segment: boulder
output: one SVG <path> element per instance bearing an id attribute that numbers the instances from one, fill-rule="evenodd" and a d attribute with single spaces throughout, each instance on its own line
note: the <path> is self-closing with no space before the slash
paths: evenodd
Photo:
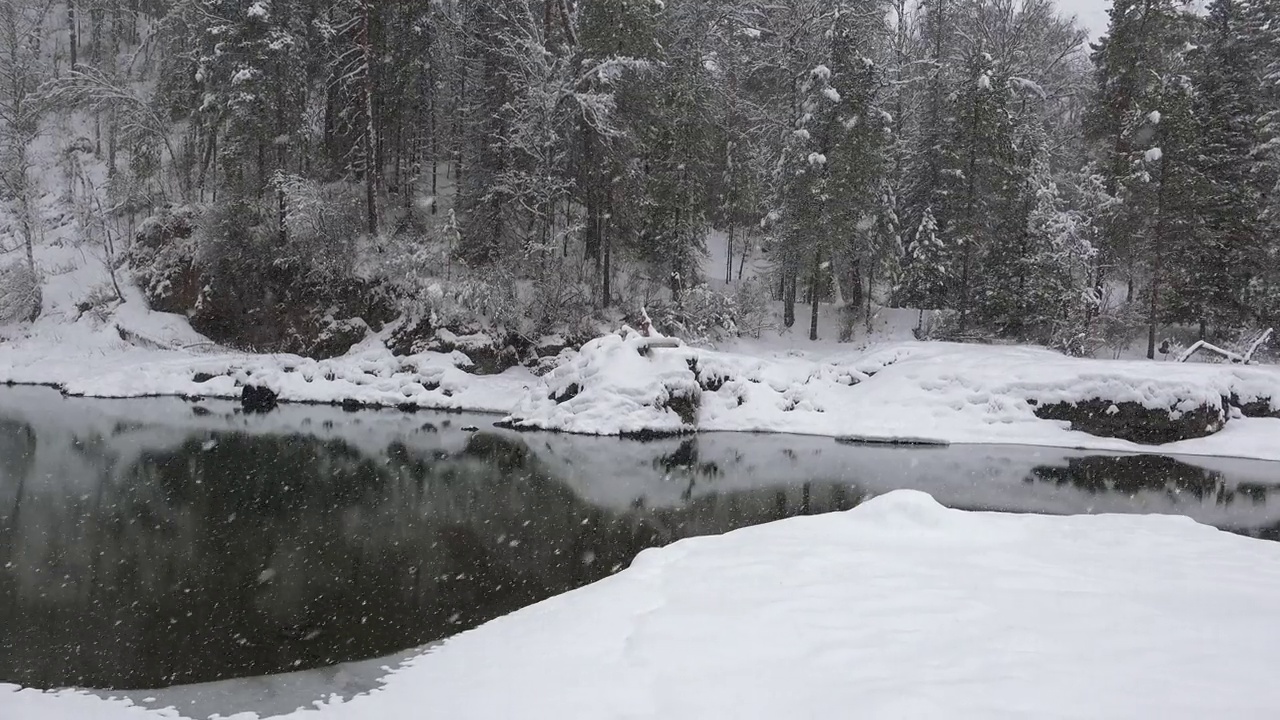
<path id="1" fill-rule="evenodd" d="M 1186 411 L 1167 408 L 1151 408 L 1136 402 L 1114 403 L 1101 397 L 1073 403 L 1036 404 L 1035 415 L 1042 419 L 1071 422 L 1071 429 L 1097 436 L 1122 439 L 1141 444 L 1156 445 L 1212 435 L 1222 429 L 1227 420 L 1226 402 L 1200 405 Z"/>
<path id="2" fill-rule="evenodd" d="M 241 403 L 244 411 L 252 413 L 257 412 L 264 413 L 272 410 L 278 405 L 278 395 L 269 388 L 259 386 L 245 385 L 242 391 Z"/>
<path id="3" fill-rule="evenodd" d="M 1240 410 L 1242 415 L 1251 418 L 1280 418 L 1280 410 L 1276 410 L 1271 397 L 1256 397 L 1246 400 L 1233 393 L 1230 399 L 1230 404 Z"/>
<path id="4" fill-rule="evenodd" d="M 349 318 L 351 319 L 333 321 L 321 329 L 319 335 L 304 354 L 312 359 L 323 360 L 339 357 L 345 354 L 356 344 L 365 338 L 370 329 L 368 325 L 360 318 Z"/>

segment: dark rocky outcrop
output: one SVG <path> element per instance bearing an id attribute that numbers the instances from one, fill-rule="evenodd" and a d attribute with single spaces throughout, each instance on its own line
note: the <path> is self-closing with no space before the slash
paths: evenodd
<path id="1" fill-rule="evenodd" d="M 189 207 L 163 209 L 143 222 L 134 235 L 134 242 L 129 251 L 129 260 L 139 285 L 151 308 L 161 312 L 185 313 L 197 305 L 201 288 L 201 279 L 194 262 L 195 253 L 192 239 L 199 213 Z"/>
<path id="2" fill-rule="evenodd" d="M 684 424 L 692 429 L 696 427 L 698 411 L 701 399 L 699 394 L 688 392 L 674 392 L 665 403 L 665 408 L 674 411 Z"/>
<path id="3" fill-rule="evenodd" d="M 562 404 L 571 400 L 575 397 L 580 394 L 581 390 L 580 386 L 576 383 L 572 383 L 559 393 L 554 393 L 549 397 L 558 404 Z"/>
<path id="4" fill-rule="evenodd" d="M 1071 428 L 1097 436 L 1123 439 L 1137 443 L 1155 445 L 1212 435 L 1222 429 L 1227 420 L 1226 403 L 1199 406 L 1187 412 L 1178 413 L 1166 408 L 1149 408 L 1135 402 L 1114 403 L 1108 400 L 1096 398 L 1075 403 L 1038 404 L 1034 412 L 1041 419 L 1067 421 L 1071 423 Z"/>
<path id="5" fill-rule="evenodd" d="M 247 385 L 242 389 L 241 402 L 244 412 L 259 412 L 264 413 L 275 409 L 278 403 L 278 395 L 269 388 L 259 386 Z"/>
<path id="6" fill-rule="evenodd" d="M 416 354 L 427 350 L 429 344 L 434 337 L 435 329 L 429 317 L 423 317 L 415 319 L 403 319 L 397 327 L 393 329 L 386 343 L 388 348 L 394 355 L 403 357 Z"/>
<path id="7" fill-rule="evenodd" d="M 1239 409 L 1245 417 L 1254 418 L 1280 418 L 1280 411 L 1273 410 L 1272 397 L 1256 397 L 1246 401 L 1233 393 L 1229 401 L 1231 405 Z"/>
<path id="8" fill-rule="evenodd" d="M 706 392 L 718 392 L 732 377 L 726 372 L 705 367 L 696 359 L 689 359 L 687 363 L 690 369 L 694 374 L 701 389 Z"/>
<path id="9" fill-rule="evenodd" d="M 319 331 L 319 335 L 304 354 L 309 357 L 320 359 L 326 359 L 340 356 L 345 354 L 356 344 L 364 339 L 369 330 L 368 325 L 359 317 L 329 323 Z"/>
<path id="10" fill-rule="evenodd" d="M 162 210 L 142 223 L 127 257 L 149 305 L 156 310 L 187 315 L 193 328 L 222 345 L 253 352 L 287 352 L 322 359 L 343 355 L 370 329 L 377 331 L 396 317 L 395 303 L 380 283 L 351 278 L 337 279 L 296 263 L 282 261 L 274 243 L 263 240 L 261 227 L 253 225 L 253 218 L 211 217 L 188 206 Z"/>

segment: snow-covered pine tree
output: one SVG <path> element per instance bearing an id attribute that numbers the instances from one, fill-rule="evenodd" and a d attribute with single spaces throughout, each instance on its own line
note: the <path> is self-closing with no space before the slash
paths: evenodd
<path id="1" fill-rule="evenodd" d="M 1253 178 L 1255 161 L 1252 155 L 1257 143 L 1256 73 L 1243 32 L 1242 0 L 1215 0 L 1210 4 L 1203 43 L 1191 61 L 1196 150 L 1191 161 L 1202 184 L 1196 187 L 1193 199 L 1204 228 L 1178 253 L 1177 272 L 1170 274 L 1171 320 L 1198 324 L 1201 339 L 1205 339 L 1208 326 L 1235 326 L 1245 318 L 1244 296 L 1260 260 L 1257 227 L 1261 199 Z"/>
<path id="2" fill-rule="evenodd" d="M 1200 125 L 1194 111 L 1194 89 L 1188 76 L 1180 72 L 1183 68 L 1176 65 L 1161 81 L 1150 122 L 1155 126 L 1153 146 L 1146 150 L 1141 161 L 1141 174 L 1146 181 L 1139 192 L 1150 211 L 1140 236 L 1145 241 L 1141 256 L 1148 280 L 1143 295 L 1148 331 L 1147 358 L 1154 358 L 1157 329 L 1161 324 L 1184 318 L 1179 310 L 1188 306 L 1199 309 L 1202 283 L 1221 284 L 1225 280 L 1214 276 L 1213 266 L 1222 267 L 1220 252 L 1206 232 L 1206 219 L 1201 215 L 1197 200 L 1205 196 L 1206 184 L 1198 163 L 1204 149 Z"/>
<path id="3" fill-rule="evenodd" d="M 959 311 L 958 329 L 962 333 L 970 329 L 970 316 L 976 307 L 975 286 L 979 284 L 980 259 L 1000 230 L 1001 198 L 1006 197 L 1010 181 L 1004 161 L 1012 146 L 1012 130 L 1008 108 L 1008 78 L 999 72 L 992 56 L 981 42 L 966 44 L 968 56 L 965 60 L 965 81 L 957 92 L 955 109 L 956 115 L 946 155 L 946 165 L 943 176 L 948 202 L 947 223 L 942 230 L 946 242 L 955 248 L 958 257 L 951 303 Z"/>
<path id="4" fill-rule="evenodd" d="M 895 293 L 896 302 L 901 305 L 918 308 L 921 312 L 917 332 L 923 331 L 923 310 L 928 309 L 939 309 L 945 307 L 945 296 L 952 272 L 952 258 L 939 234 L 939 228 L 930 207 L 926 207 L 919 223 L 905 247 L 902 265 L 902 275 Z"/>
<path id="5" fill-rule="evenodd" d="M 1158 126 L 1152 122 L 1163 79 L 1189 39 L 1179 9 L 1173 0 L 1115 0 L 1110 9 L 1107 33 L 1093 45 L 1094 89 L 1084 120 L 1085 132 L 1090 139 L 1109 194 L 1119 199 L 1106 221 L 1105 238 L 1096 257 L 1095 280 L 1100 288 L 1114 276 L 1128 283 L 1128 299 L 1133 300 L 1141 269 L 1141 260 L 1150 255 L 1143 250 L 1144 229 L 1152 209 L 1138 202 L 1145 179 L 1142 163 L 1145 151 L 1151 147 Z"/>

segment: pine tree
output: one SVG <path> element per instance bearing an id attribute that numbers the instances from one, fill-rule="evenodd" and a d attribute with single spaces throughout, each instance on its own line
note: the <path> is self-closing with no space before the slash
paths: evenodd
<path id="1" fill-rule="evenodd" d="M 903 275 L 898 288 L 898 303 L 921 309 L 921 322 L 924 309 L 938 309 L 944 307 L 946 292 L 951 274 L 951 257 L 939 235 L 939 229 L 931 209 L 926 206 L 919 223 L 905 249 L 903 261 Z M 916 331 L 923 330 L 922 321 Z"/>
<path id="2" fill-rule="evenodd" d="M 1103 170 L 1108 194 L 1120 199 L 1106 223 L 1105 239 L 1098 255 L 1094 282 L 1100 289 L 1112 272 L 1118 271 L 1129 284 L 1129 299 L 1133 299 L 1143 253 L 1141 238 L 1150 209 L 1134 202 L 1144 178 L 1141 161 L 1156 132 L 1150 113 L 1156 109 L 1162 78 L 1166 78 L 1177 53 L 1188 39 L 1179 22 L 1179 13 L 1172 0 L 1113 0 L 1107 34 L 1092 46 L 1095 86 L 1084 124 L 1086 133 L 1093 142 L 1099 167 Z"/>
<path id="3" fill-rule="evenodd" d="M 1196 151 L 1191 162 L 1203 185 L 1196 187 L 1194 199 L 1205 228 L 1179 253 L 1178 272 L 1171 280 L 1170 290 L 1177 306 L 1172 319 L 1198 323 L 1202 340 L 1209 324 L 1232 327 L 1244 319 L 1244 290 L 1251 284 L 1259 250 L 1256 227 L 1260 204 L 1253 176 L 1255 162 L 1252 153 L 1256 144 L 1255 72 L 1242 31 L 1240 0 L 1214 0 L 1209 9 L 1206 43 L 1193 62 L 1195 92 L 1193 103 Z"/>

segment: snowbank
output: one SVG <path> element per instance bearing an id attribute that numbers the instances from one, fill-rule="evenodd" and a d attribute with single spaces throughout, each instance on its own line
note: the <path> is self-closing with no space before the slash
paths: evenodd
<path id="1" fill-rule="evenodd" d="M 679 719 L 828 717 L 1067 718 L 1273 718 L 1280 696 L 1273 670 L 1280 665 L 1275 598 L 1280 591 L 1280 545 L 1225 534 L 1180 518 L 1152 516 L 1046 516 L 948 511 L 920 492 L 901 491 L 876 498 L 850 512 L 798 518 L 643 552 L 628 570 L 601 582 L 532 606 L 454 638 L 390 674 L 383 688 L 357 698 L 283 716 L 295 719 L 419 718 L 423 711 L 455 720 L 519 717 L 529 720 L 615 717 Z M 0 716 L 49 720 L 177 717 L 75 694 L 17 692 L 0 688 Z"/>
<path id="2" fill-rule="evenodd" d="M 657 348 L 642 356 L 643 338 L 608 336 L 592 341 L 579 353 L 565 352 L 561 366 L 542 379 L 520 366 L 491 377 L 467 373 L 472 361 L 462 350 L 395 357 L 378 337 L 371 337 L 343 357 L 321 362 L 291 355 L 253 355 L 216 348 L 193 332 L 182 317 L 147 311 L 139 299 L 119 306 L 109 325 L 86 318 L 64 325 L 45 319 L 0 346 L 0 381 L 57 385 L 69 394 L 99 397 L 166 395 L 239 398 L 244 384 L 268 387 L 283 401 L 480 411 L 506 414 L 513 427 L 593 434 L 661 435 L 696 431 L 750 431 L 877 438 L 917 437 L 961 443 L 1023 444 L 1125 451 L 1152 449 L 1132 442 L 1073 431 L 1071 422 L 1040 419 L 1035 410 L 1049 404 L 1098 400 L 1150 408 L 1178 418 L 1200 407 L 1221 415 L 1223 398 L 1232 398 L 1252 415 L 1280 412 L 1280 367 L 1079 359 L 1032 347 L 896 342 L 862 351 L 841 346 L 773 352 L 739 346 L 740 352 L 718 352 L 688 347 Z M 1234 417 L 1211 436 L 1157 445 L 1160 452 L 1280 460 L 1280 418 Z"/>
<path id="3" fill-rule="evenodd" d="M 935 343 L 901 343 L 864 353 L 830 357 L 819 363 L 804 357 L 762 358 L 682 347 L 654 350 L 648 358 L 627 350 L 629 341 L 604 339 L 585 347 L 580 355 L 533 386 L 508 418 L 514 426 L 594 434 L 615 434 L 645 428 L 663 431 L 755 431 L 877 438 L 920 437 L 966 443 L 1007 443 L 1138 451 L 1144 445 L 1072 431 L 1068 422 L 1039 419 L 1036 407 L 1100 399 L 1112 403 L 1131 403 L 1179 417 L 1201 407 L 1220 408 L 1224 398 L 1271 403 L 1272 410 L 1280 409 L 1280 367 L 1083 360 L 1036 348 Z M 1222 433 L 1163 445 L 1161 451 L 1280 459 L 1280 418 L 1235 418 Z M 686 422 L 662 407 L 663 388 L 699 388 L 696 418 Z M 572 400 L 563 401 L 565 388 L 574 388 Z"/>

